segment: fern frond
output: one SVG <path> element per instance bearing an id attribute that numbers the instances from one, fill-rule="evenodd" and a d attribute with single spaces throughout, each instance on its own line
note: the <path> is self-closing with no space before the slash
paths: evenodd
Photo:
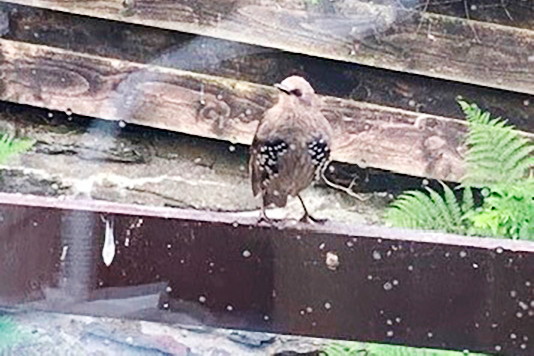
<path id="1" fill-rule="evenodd" d="M 469 123 L 469 131 L 466 138 L 467 151 L 465 159 L 466 165 L 466 173 L 461 182 L 476 186 L 484 186 L 501 182 L 514 182 L 524 178 L 528 169 L 534 165 L 534 159 L 531 155 L 534 150 L 534 146 L 513 127 L 500 118 L 491 118 L 490 114 L 481 110 L 476 104 L 469 104 L 463 101 L 458 102 L 464 112 Z"/>
<path id="2" fill-rule="evenodd" d="M 422 229 L 431 229 L 449 232 L 460 232 L 465 231 L 462 210 L 452 190 L 442 183 L 444 191 L 443 197 L 437 192 L 430 188 L 426 188 L 426 193 L 419 191 L 409 191 L 402 194 L 388 207 L 384 216 L 387 225 L 399 227 Z"/>
<path id="3" fill-rule="evenodd" d="M 468 186 L 464 186 L 466 187 L 463 187 L 462 204 L 461 209 L 463 213 L 469 212 L 469 211 L 473 210 L 475 206 L 473 192 L 472 187 Z"/>

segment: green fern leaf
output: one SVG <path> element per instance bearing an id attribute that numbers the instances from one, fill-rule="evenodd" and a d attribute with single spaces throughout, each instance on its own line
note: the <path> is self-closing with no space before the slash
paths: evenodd
<path id="1" fill-rule="evenodd" d="M 461 209 L 464 214 L 469 211 L 473 210 L 475 205 L 474 200 L 472 187 L 468 186 L 464 186 L 466 187 L 463 187 L 462 205 Z"/>
<path id="2" fill-rule="evenodd" d="M 449 232 L 461 232 L 465 230 L 463 224 L 463 216 L 460 206 L 451 189 L 442 183 L 444 187 L 444 197 L 432 189 L 426 188 L 427 193 L 419 191 L 409 191 L 402 194 L 387 208 L 384 218 L 387 224 L 391 226 L 420 229 L 431 229 Z"/>
<path id="3" fill-rule="evenodd" d="M 476 186 L 483 186 L 500 182 L 513 182 L 524 178 L 527 171 L 534 163 L 534 158 L 530 157 L 534 147 L 510 125 L 500 118 L 491 118 L 490 114 L 483 111 L 475 105 L 460 101 L 459 103 L 469 123 L 469 131 L 466 138 L 466 144 L 468 148 L 465 159 L 466 165 L 466 173 L 462 180 L 465 183 Z"/>

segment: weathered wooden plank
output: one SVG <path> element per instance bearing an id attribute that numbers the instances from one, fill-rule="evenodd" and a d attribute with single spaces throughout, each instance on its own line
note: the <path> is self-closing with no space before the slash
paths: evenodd
<path id="1" fill-rule="evenodd" d="M 169 2 L 100 0 L 79 2 L 52 0 L 12 0 L 13 3 L 41 7 L 84 15 L 159 27 L 220 38 L 311 55 L 383 68 L 532 94 L 534 90 L 534 62 L 531 54 L 534 50 L 534 32 L 526 30 L 426 13 L 417 13 L 404 17 L 391 7 L 355 2 L 347 7 L 317 13 L 304 9 L 299 2 L 291 3 L 284 8 L 274 1 L 266 1 L 259 4 L 251 1 L 197 1 L 193 6 L 185 0 Z"/>
<path id="2" fill-rule="evenodd" d="M 458 0 L 419 0 L 417 8 L 426 9 L 426 11 L 480 21 L 491 22 L 511 26 L 534 30 L 534 2 L 526 0 L 519 1 L 509 0 Z"/>
<path id="3" fill-rule="evenodd" d="M 263 111 L 272 105 L 275 89 L 254 84 L 171 69 L 91 56 L 52 48 L 4 40 L 0 40 L 0 68 L 2 72 L 0 98 L 4 100 L 84 115 L 171 130 L 199 136 L 228 140 L 237 143 L 249 144 Z M 326 96 L 324 112 L 336 131 L 336 139 L 333 155 L 335 160 L 380 168 L 408 174 L 457 181 L 463 173 L 461 154 L 465 125 L 462 121 L 427 115 Z"/>
<path id="4" fill-rule="evenodd" d="M 534 132 L 534 122 L 528 118 L 534 117 L 534 100 L 528 95 L 443 80 L 425 78 L 415 75 L 385 70 L 343 62 L 328 60 L 208 37 L 195 36 L 179 32 L 87 17 L 55 11 L 11 4 L 9 8 L 10 30 L 7 39 L 45 45 L 91 54 L 143 63 L 147 63 L 269 85 L 295 73 L 306 76 L 318 93 L 430 114 L 461 119 L 465 118 L 455 100 L 457 96 L 462 96 L 498 116 L 502 116 L 522 130 Z"/>
<path id="5" fill-rule="evenodd" d="M 469 237 L 426 232 L 388 229 L 374 226 L 343 225 L 330 222 L 324 225 L 294 224 L 282 229 L 258 226 L 255 219 L 240 218 L 234 214 L 127 205 L 85 200 L 68 201 L 0 193 L 0 207 L 3 219 L 0 229 L 0 249 L 8 251 L 11 258 L 0 262 L 0 303 L 18 305 L 22 310 L 32 308 L 106 316 L 111 315 L 105 302 L 128 303 L 127 312 L 115 316 L 171 322 L 190 320 L 203 325 L 325 337 L 485 352 L 519 356 L 532 354 L 531 330 L 534 326 L 532 311 L 532 276 L 534 272 L 534 244 L 530 242 Z M 111 264 L 107 267 L 102 260 L 106 224 L 113 232 L 115 251 Z M 137 309 L 129 297 L 160 294 Z M 27 257 L 36 255 L 48 263 L 27 265 Z"/>

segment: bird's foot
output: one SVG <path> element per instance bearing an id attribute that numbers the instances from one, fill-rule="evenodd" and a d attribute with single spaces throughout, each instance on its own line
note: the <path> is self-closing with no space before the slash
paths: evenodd
<path id="1" fill-rule="evenodd" d="M 316 218 L 309 214 L 304 214 L 302 218 L 299 220 L 302 222 L 309 223 L 322 224 L 328 221 L 328 219 L 320 219 Z"/>

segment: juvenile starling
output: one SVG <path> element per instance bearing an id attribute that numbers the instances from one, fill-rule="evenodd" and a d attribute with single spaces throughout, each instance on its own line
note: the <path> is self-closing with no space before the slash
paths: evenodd
<path id="1" fill-rule="evenodd" d="M 278 103 L 266 111 L 257 129 L 250 151 L 250 160 L 249 164 L 254 196 L 261 194 L 262 202 L 260 220 L 269 221 L 265 213 L 265 208 L 272 203 L 279 207 L 285 207 L 289 195 L 298 197 L 304 210 L 304 215 L 300 221 L 318 221 L 309 214 L 299 193 L 311 184 L 314 179 L 326 165 L 329 159 L 332 134 L 332 129 L 329 123 L 320 111 L 320 100 L 309 83 L 300 76 L 291 76 L 274 86 L 280 90 Z"/>

